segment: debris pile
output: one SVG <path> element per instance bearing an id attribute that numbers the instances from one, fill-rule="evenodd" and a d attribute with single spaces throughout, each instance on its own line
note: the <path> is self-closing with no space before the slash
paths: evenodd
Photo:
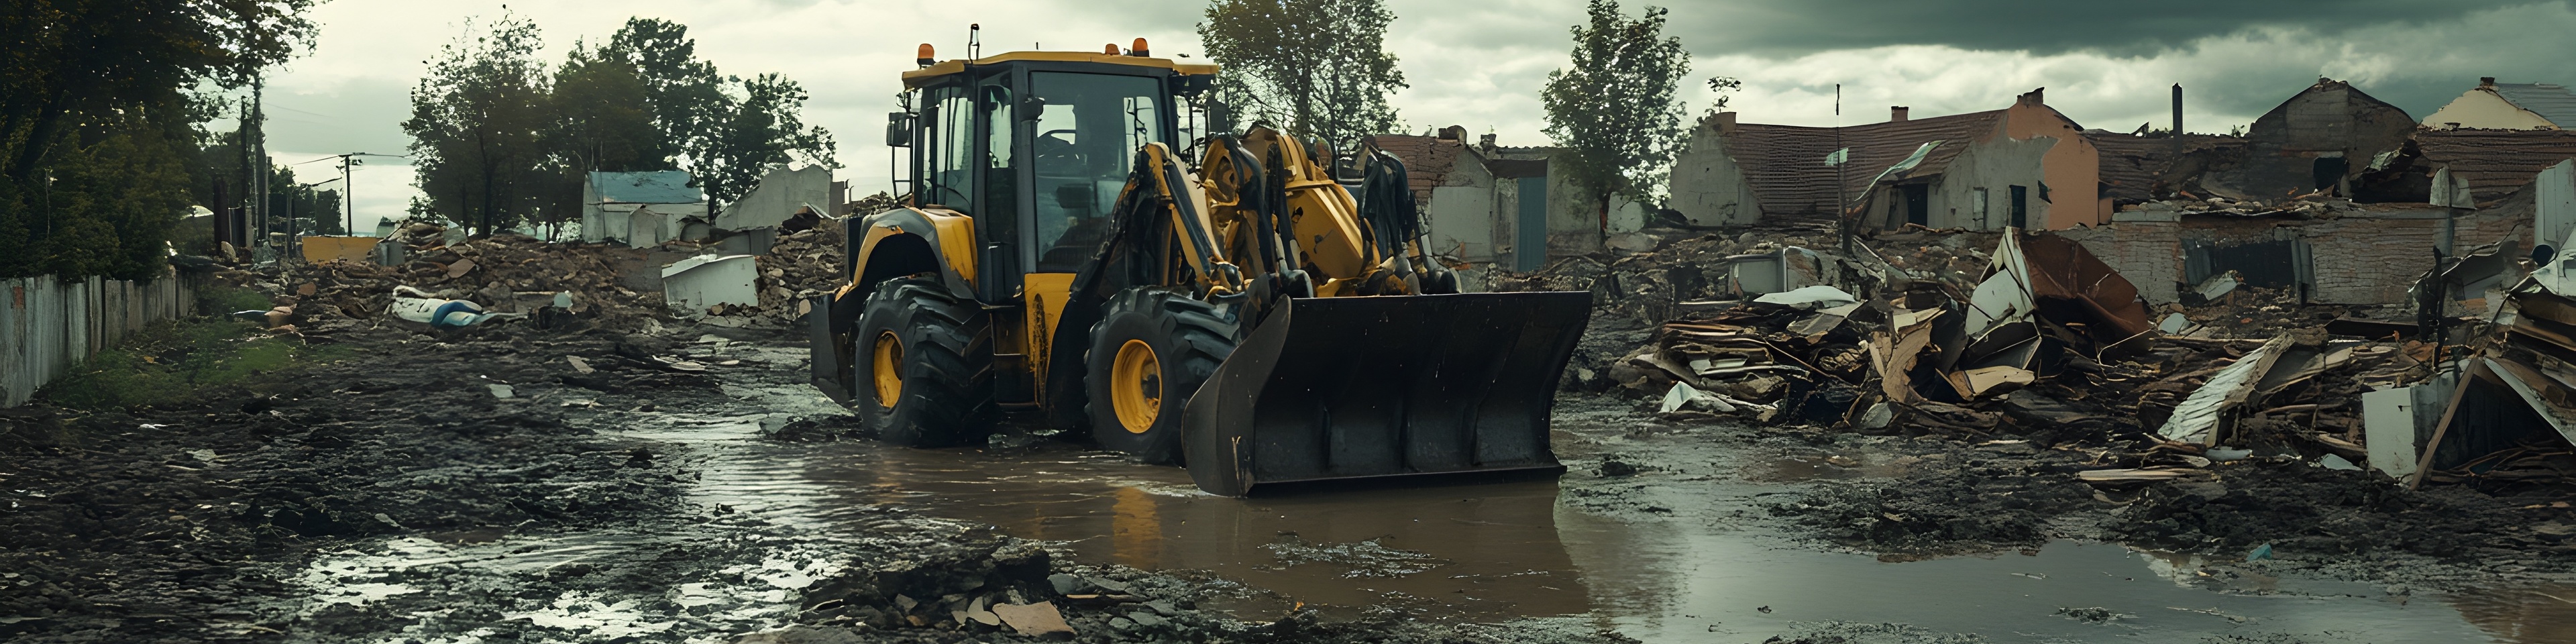
<path id="1" fill-rule="evenodd" d="M 810 298 L 833 291 L 850 278 L 846 275 L 843 224 L 840 220 L 825 220 L 816 227 L 782 236 L 768 254 L 758 256 L 760 305 L 752 314 L 785 320 L 801 315 Z"/>
<path id="2" fill-rule="evenodd" d="M 2072 240 L 2048 234 L 1985 234 L 1992 246 L 1972 247 L 1976 234 L 1919 229 L 1879 235 L 1871 245 L 1892 247 L 1873 298 L 1818 283 L 1760 295 L 1743 293 L 1743 282 L 1705 282 L 1696 296 L 1728 299 L 1677 302 L 1647 343 L 1605 363 L 1581 364 L 1572 381 L 1578 388 L 1625 391 L 1670 419 L 1733 417 L 1764 423 L 1799 423 L 1979 440 L 2015 435 L 2048 444 L 2079 439 L 2129 445 L 2103 453 L 2085 480 L 2109 484 L 2177 478 L 2186 469 L 2244 457 L 2247 448 L 2352 466 L 2371 459 L 2363 426 L 2363 394 L 2426 378 L 2432 346 L 2331 337 L 2314 327 L 2337 316 L 2300 306 L 2287 293 L 2246 288 L 2203 307 L 2165 306 L 2167 332 L 2130 282 Z M 1734 240 L 1713 236 L 1615 259 L 1594 280 L 1643 275 L 1652 287 L 1616 291 L 1652 298 L 1686 272 L 1671 265 L 1695 258 L 1743 266 L 1721 250 Z M 1516 277 L 1522 285 L 1565 288 L 1586 275 L 1562 270 Z M 1655 309 L 1613 300 L 1609 311 L 1634 315 Z M 2556 462 L 2557 452 L 2532 452 L 2514 463 Z M 2261 332 L 2266 338 L 2220 337 Z"/>
<path id="3" fill-rule="evenodd" d="M 402 245 L 401 263 L 389 266 L 363 262 L 281 263 L 225 268 L 215 272 L 216 279 L 272 296 L 283 315 L 266 315 L 270 327 L 302 326 L 306 331 L 392 315 L 400 296 L 466 302 L 484 312 L 533 314 L 550 307 L 561 312 L 536 316 L 549 324 L 578 319 L 617 331 L 632 331 L 661 316 L 660 294 L 633 289 L 621 276 L 646 269 L 645 251 L 605 244 L 555 243 L 507 232 L 470 240 L 455 231 L 429 222 L 410 222 L 399 227 L 396 236 L 384 243 Z M 395 293 L 400 286 L 415 290 L 406 296 Z"/>

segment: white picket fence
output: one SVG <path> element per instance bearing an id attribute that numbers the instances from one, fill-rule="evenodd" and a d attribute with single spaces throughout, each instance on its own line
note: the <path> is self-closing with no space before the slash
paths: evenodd
<path id="1" fill-rule="evenodd" d="M 0 279 L 0 407 L 12 407 L 25 403 L 37 389 L 148 324 L 192 314 L 196 307 L 194 289 L 175 275 L 145 282 L 110 280 L 95 277 L 69 281 L 46 277 Z"/>

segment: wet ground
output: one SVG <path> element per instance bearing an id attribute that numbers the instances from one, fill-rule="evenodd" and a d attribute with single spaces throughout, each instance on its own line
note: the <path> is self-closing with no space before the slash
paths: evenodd
<path id="1" fill-rule="evenodd" d="M 1572 470 L 1560 480 L 1342 490 L 1247 500 L 1202 495 L 1179 469 L 1139 465 L 1071 443 L 1016 433 L 985 449 L 912 450 L 861 440 L 815 440 L 848 429 L 840 411 L 804 386 L 804 348 L 777 336 L 739 332 L 728 338 L 682 332 L 653 347 L 603 341 L 527 346 L 513 371 L 462 377 L 431 398 L 508 429 L 463 433 L 500 448 L 463 466 L 401 440 L 363 444 L 417 452 L 382 463 L 349 462 L 342 475 L 377 478 L 380 498 L 322 514 L 363 525 L 246 537 L 234 558 L 212 563 L 225 590 L 162 631 L 104 619 L 115 605 L 0 617 L 0 631 L 35 641 L 189 641 L 217 636 L 268 641 L 734 641 L 743 634 L 798 625 L 801 641 L 991 641 L 1017 638 L 991 629 L 885 628 L 902 601 L 967 603 L 976 593 L 1038 595 L 1051 580 L 1126 603 L 1061 601 L 1081 640 L 1648 642 L 2576 642 L 2576 591 L 2539 562 L 2512 570 L 2480 558 L 2417 581 L 2320 564 L 2354 559 L 2285 549 L 2280 559 L 2248 562 L 2215 546 L 2187 554 L 2104 543 L 2105 509 L 2059 512 L 2053 504 L 1957 504 L 1959 513 L 2022 511 L 2036 518 L 2019 523 L 1952 516 L 1945 525 L 1989 526 L 1987 548 L 1957 555 L 1835 539 L 1840 524 L 1916 526 L 1920 518 L 1861 516 L 1855 494 L 1904 510 L 1908 491 L 1937 489 L 2006 465 L 2046 471 L 2037 451 L 1652 420 L 1613 400 L 1580 396 L 1561 400 L 1556 445 Z M 704 376 L 629 366 L 576 374 L 562 354 L 611 364 L 621 352 L 669 355 L 708 365 Z M 306 403 L 221 421 L 270 418 L 370 427 L 358 407 L 334 412 Z M 513 399 L 475 391 L 494 376 L 514 382 Z M 420 496 L 461 480 L 471 502 Z M 73 574 L 50 581 L 72 596 L 91 592 Z M 140 548 L 100 562 L 171 556 Z M 275 459 L 247 443 L 220 451 Z"/>

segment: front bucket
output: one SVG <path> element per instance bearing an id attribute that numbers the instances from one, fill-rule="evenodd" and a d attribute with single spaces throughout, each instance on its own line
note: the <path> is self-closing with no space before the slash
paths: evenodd
<path id="1" fill-rule="evenodd" d="M 1183 420 L 1187 464 L 1197 486 L 1215 495 L 1242 496 L 1261 486 L 1289 482 L 1517 470 L 1563 470 L 1550 449 L 1549 420 L 1555 387 L 1588 321 L 1592 298 L 1589 292 L 1530 292 L 1292 299 L 1257 327 L 1186 403 Z"/>

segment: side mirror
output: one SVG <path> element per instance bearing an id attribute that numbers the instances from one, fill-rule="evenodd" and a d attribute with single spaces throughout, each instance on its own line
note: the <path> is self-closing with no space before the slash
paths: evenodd
<path id="1" fill-rule="evenodd" d="M 907 112 L 893 112 L 888 114 L 888 122 L 885 134 L 885 145 L 892 147 L 909 147 L 911 142 L 912 121 L 911 114 Z"/>
<path id="2" fill-rule="evenodd" d="M 1044 97 L 1033 95 L 1021 97 L 1015 116 L 1018 120 L 1034 122 L 1041 119 L 1046 103 Z"/>

